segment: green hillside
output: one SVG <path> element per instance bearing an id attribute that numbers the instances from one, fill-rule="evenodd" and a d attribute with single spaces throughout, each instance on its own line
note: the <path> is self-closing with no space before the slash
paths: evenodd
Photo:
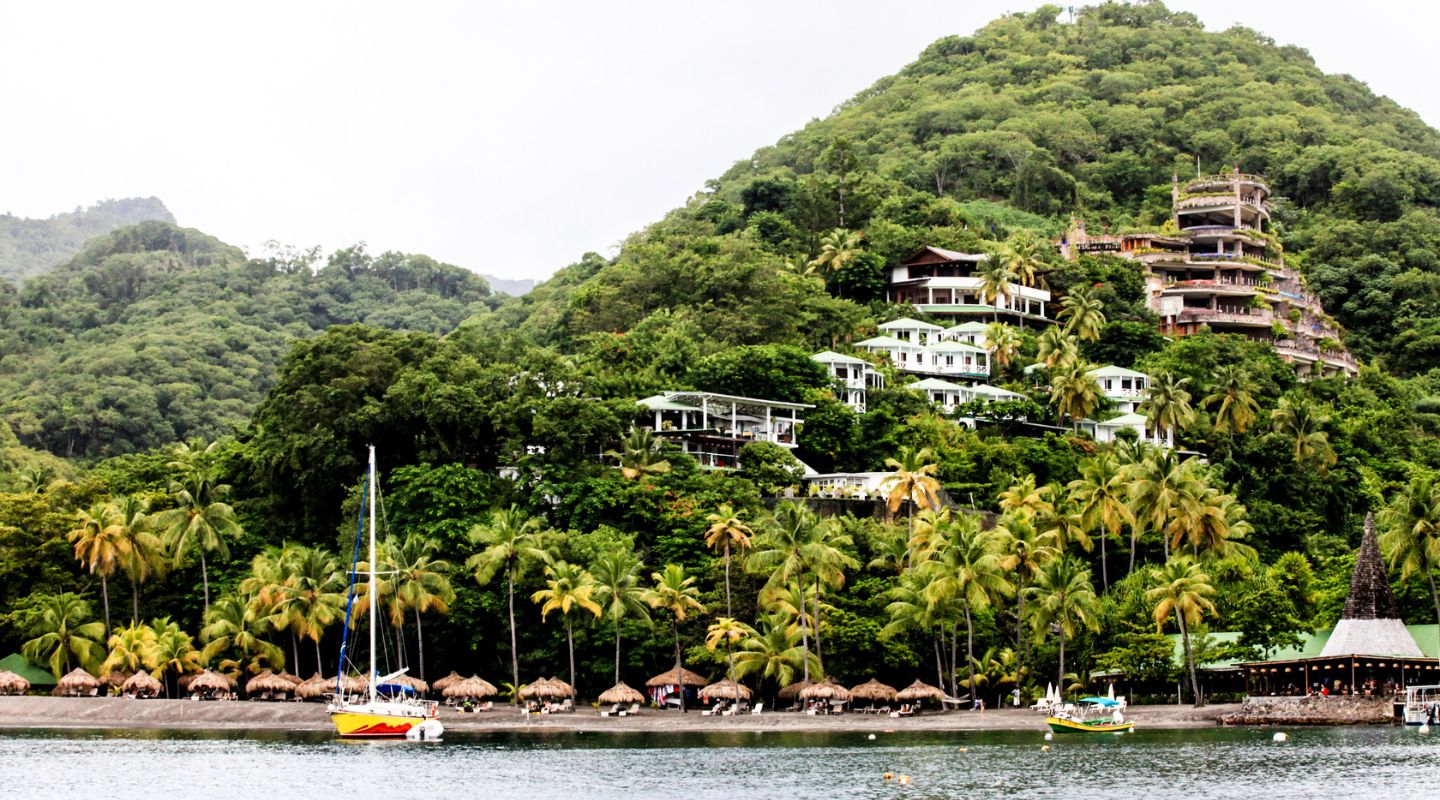
<path id="1" fill-rule="evenodd" d="M 96 238 L 70 261 L 17 287 L 0 282 L 0 414 L 24 443 L 64 456 L 110 455 L 158 447 L 194 436 L 215 437 L 245 423 L 273 382 L 276 369 L 294 341 L 334 325 L 358 322 L 382 328 L 442 333 L 486 307 L 491 293 L 481 277 L 423 256 L 388 253 L 373 257 L 356 248 L 337 252 L 322 266 L 310 263 L 313 254 L 247 260 L 240 250 L 201 233 L 162 222 L 145 222 Z"/>
<path id="2" fill-rule="evenodd" d="M 175 222 L 174 218 L 159 199 L 153 197 L 101 201 L 93 206 L 55 215 L 46 219 L 25 219 L 6 214 L 0 217 L 0 280 L 20 281 L 25 278 L 43 273 L 74 256 L 88 240 L 118 228 L 144 221 Z"/>

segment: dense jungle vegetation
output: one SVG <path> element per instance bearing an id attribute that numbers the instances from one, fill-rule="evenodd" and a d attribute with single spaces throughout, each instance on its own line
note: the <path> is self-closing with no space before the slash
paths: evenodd
<path id="1" fill-rule="evenodd" d="M 566 672 L 573 637 L 574 678 L 587 697 L 621 678 L 636 684 L 676 659 L 717 678 L 730 667 L 767 691 L 805 674 L 906 682 L 921 673 L 960 695 L 1075 682 L 1104 667 L 1172 683 L 1182 670 L 1169 639 L 1181 607 L 1199 660 L 1269 654 L 1339 617 L 1364 514 L 1378 512 L 1397 596 L 1410 623 L 1440 617 L 1433 579 L 1440 556 L 1440 360 L 1440 133 L 1352 78 L 1321 74 L 1305 52 L 1241 27 L 1215 33 L 1157 3 L 1104 3 L 1065 23 L 1051 5 L 934 42 L 917 60 L 796 133 L 740 162 L 608 259 L 589 253 L 525 296 L 495 303 L 482 280 L 420 256 L 339 251 L 320 267 L 312 253 L 253 260 L 198 232 L 150 222 L 97 239 L 64 268 L 0 293 L 0 644 L 60 668 L 250 671 L 264 666 L 332 673 L 366 444 L 380 448 L 388 535 L 383 557 L 399 577 L 375 589 L 429 678 L 451 668 L 510 682 Z M 1365 362 L 1359 377 L 1298 381 L 1267 345 L 1208 333 L 1170 341 L 1157 334 L 1135 263 L 1102 256 L 1064 262 L 1046 244 L 1075 213 L 1112 230 L 1161 225 L 1168 217 L 1172 174 L 1193 174 L 1197 161 L 1208 172 L 1240 168 L 1270 177 L 1283 250 L 1346 330 L 1345 344 Z M 892 370 L 862 415 L 838 402 L 812 351 L 841 349 L 909 311 L 882 302 L 887 267 L 923 244 L 992 253 L 1014 280 L 1044 279 L 1068 314 L 1056 334 L 1009 330 L 995 380 L 1028 398 L 973 430 L 935 411 Z M 739 473 L 704 470 L 673 448 L 632 432 L 637 398 L 682 387 L 810 403 L 796 456 L 818 470 L 892 471 L 880 515 L 817 516 L 806 503 L 778 501 L 797 465 L 778 448 L 754 448 Z M 1143 413 L 1181 449 L 1098 444 L 1067 429 L 1069 419 L 1107 412 L 1082 367 L 1095 362 L 1135 366 L 1156 379 Z M 939 490 L 980 514 L 932 508 Z M 1205 635 L 1221 629 L 1243 634 L 1224 649 Z M 1012 424 L 1020 416 L 1052 426 L 1041 434 Z"/>

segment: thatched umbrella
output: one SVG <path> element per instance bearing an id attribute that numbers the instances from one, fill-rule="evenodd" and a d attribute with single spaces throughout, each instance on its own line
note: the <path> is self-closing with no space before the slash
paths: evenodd
<path id="1" fill-rule="evenodd" d="M 808 679 L 801 681 L 797 681 L 782 688 L 774 695 L 782 700 L 796 700 L 800 699 L 800 693 L 815 685 L 815 681 Z"/>
<path id="2" fill-rule="evenodd" d="M 328 692 L 333 691 L 335 680 L 326 678 L 317 671 L 312 677 L 301 682 L 294 690 L 295 696 L 306 700 L 319 698 Z"/>
<path id="3" fill-rule="evenodd" d="M 853 700 L 863 700 L 873 704 L 879 702 L 889 703 L 897 700 L 897 689 L 881 682 L 873 678 L 869 681 L 851 688 L 850 692 Z"/>
<path id="4" fill-rule="evenodd" d="M 447 698 L 461 700 L 478 700 L 496 695 L 497 691 L 496 687 L 478 676 L 473 676 L 448 684 L 441 693 Z"/>
<path id="5" fill-rule="evenodd" d="M 30 689 L 30 682 L 23 677 L 15 673 L 8 671 L 0 671 L 0 695 L 16 695 L 23 694 Z"/>
<path id="6" fill-rule="evenodd" d="M 247 682 L 245 688 L 246 694 L 252 696 L 264 694 L 278 695 L 286 695 L 292 693 L 295 688 L 290 682 L 268 670 L 265 670 Z"/>
<path id="7" fill-rule="evenodd" d="M 742 684 L 738 684 L 727 678 L 706 686 L 699 691 L 698 697 L 705 700 L 750 700 L 753 694 L 750 688 Z"/>
<path id="8" fill-rule="evenodd" d="M 111 670 L 104 678 L 102 682 L 112 688 L 121 688 L 126 680 L 130 677 L 130 674 L 123 673 Z"/>
<path id="9" fill-rule="evenodd" d="M 293 686 L 297 686 L 303 682 L 299 676 L 292 674 L 287 671 L 283 671 L 276 676 L 285 681 Z"/>
<path id="10" fill-rule="evenodd" d="M 550 700 L 561 699 L 574 696 L 574 689 L 564 682 L 554 679 L 542 678 L 524 686 L 520 691 L 520 698 L 528 700 Z"/>
<path id="11" fill-rule="evenodd" d="M 805 688 L 798 694 L 802 700 L 818 700 L 848 702 L 851 697 L 849 690 L 835 682 L 832 678 L 827 677 L 824 681 Z"/>
<path id="12" fill-rule="evenodd" d="M 121 685 L 121 692 L 140 698 L 150 698 L 157 697 L 164 693 L 164 688 L 161 682 L 143 670 L 134 674 Z"/>
<path id="13" fill-rule="evenodd" d="M 60 679 L 54 692 L 55 696 L 90 696 L 96 693 L 101 684 L 99 680 L 83 669 L 77 667 Z"/>
<path id="14" fill-rule="evenodd" d="M 942 701 L 945 696 L 943 690 L 927 684 L 918 679 L 914 683 L 897 693 L 897 700 L 905 702 L 918 702 L 927 699 Z"/>
<path id="15" fill-rule="evenodd" d="M 464 678 L 456 672 L 452 670 L 448 675 L 432 682 L 431 687 L 434 691 L 443 695 L 446 689 L 455 684 L 464 680 Z"/>
<path id="16" fill-rule="evenodd" d="M 368 681 L 365 677 L 356 675 L 345 675 L 340 680 L 340 687 L 342 692 L 346 694 L 359 694 L 365 692 L 368 687 Z"/>
<path id="17" fill-rule="evenodd" d="M 190 694 L 209 693 L 225 695 L 231 692 L 231 686 L 229 680 L 223 675 L 207 670 L 193 677 L 188 683 L 187 690 Z"/>
<path id="18" fill-rule="evenodd" d="M 674 668 L 653 677 L 646 682 L 646 687 L 675 686 L 693 686 L 702 687 L 709 683 L 704 677 L 687 669 Z"/>
<path id="19" fill-rule="evenodd" d="M 601 693 L 597 699 L 602 704 L 623 704 L 642 703 L 645 699 L 641 693 L 622 682 Z"/>
<path id="20" fill-rule="evenodd" d="M 407 686 L 418 694 L 423 694 L 429 691 L 430 685 L 418 678 L 411 676 L 401 675 L 386 682 L 391 685 L 400 685 Z"/>

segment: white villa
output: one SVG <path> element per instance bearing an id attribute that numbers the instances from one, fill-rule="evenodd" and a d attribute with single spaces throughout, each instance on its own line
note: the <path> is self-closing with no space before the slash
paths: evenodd
<path id="1" fill-rule="evenodd" d="M 1012 322 L 1029 320 L 1043 325 L 1052 322 L 1046 315 L 1046 306 L 1051 300 L 1049 292 L 1038 288 L 1013 285 L 992 304 L 981 299 L 982 279 L 975 273 L 989 257 L 983 254 L 970 254 L 927 246 L 919 250 L 891 269 L 886 298 L 888 302 L 912 305 L 925 314 L 956 319 L 1000 317 Z"/>
<path id="2" fill-rule="evenodd" d="M 891 487 L 886 484 L 896 476 L 894 472 L 859 472 L 855 473 L 834 473 L 807 475 L 805 479 L 807 485 L 811 487 L 822 497 L 846 499 L 865 499 L 881 496 Z"/>
<path id="3" fill-rule="evenodd" d="M 1003 400 L 1024 398 L 1021 394 L 985 384 L 958 384 L 936 378 L 928 378 L 909 384 L 905 388 L 922 392 L 929 401 L 947 412 L 954 411 L 957 406 L 977 400 L 992 402 Z"/>
<path id="4" fill-rule="evenodd" d="M 911 319 L 901 319 L 879 325 L 882 334 L 857 343 L 856 348 L 885 355 L 898 370 L 911 373 L 986 380 L 991 374 L 990 353 L 983 347 L 959 340 L 944 337 L 947 328 Z"/>
<path id="5" fill-rule="evenodd" d="M 1150 383 L 1150 377 L 1144 373 L 1117 366 L 1107 365 L 1090 370 L 1087 374 L 1096 380 L 1105 396 L 1120 412 L 1128 414 L 1136 412 Z"/>
<path id="6" fill-rule="evenodd" d="M 1165 448 L 1164 436 L 1152 436 L 1146 430 L 1146 417 L 1135 413 L 1126 413 L 1112 419 L 1099 422 L 1088 419 L 1080 420 L 1079 429 L 1090 434 L 1097 443 L 1108 443 L 1116 441 L 1120 431 L 1129 429 L 1136 434 L 1138 441 Z"/>
<path id="7" fill-rule="evenodd" d="M 658 435 L 674 442 L 708 468 L 736 469 L 740 467 L 738 455 L 744 444 L 754 441 L 768 441 L 790 449 L 796 447 L 796 435 L 801 422 L 797 413 L 813 405 L 767 400 L 695 391 L 668 391 L 639 401 L 647 426 Z"/>
<path id="8" fill-rule="evenodd" d="M 883 323 L 877 326 L 882 336 L 888 336 L 917 345 L 925 345 L 933 341 L 939 340 L 946 329 L 942 326 L 909 318 L 903 318 Z"/>
<path id="9" fill-rule="evenodd" d="M 984 349 L 988 349 L 988 343 L 986 337 L 987 324 L 975 321 L 970 321 L 947 328 L 939 334 L 940 338 L 947 340 L 962 342 Z"/>
<path id="10" fill-rule="evenodd" d="M 868 389 L 884 387 L 884 377 L 869 363 L 859 358 L 830 351 L 823 351 L 811 357 L 826 367 L 832 377 L 837 383 L 837 397 L 856 411 L 862 413 L 866 410 L 866 393 Z"/>

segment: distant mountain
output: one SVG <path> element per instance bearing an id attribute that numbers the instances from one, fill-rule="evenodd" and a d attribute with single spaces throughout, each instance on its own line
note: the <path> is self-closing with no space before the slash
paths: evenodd
<path id="1" fill-rule="evenodd" d="M 51 216 L 47 219 L 31 219 L 16 217 L 9 214 L 0 215 L 0 280 L 16 281 L 46 272 L 80 252 L 86 241 L 125 226 L 147 221 L 176 222 L 173 216 L 158 197 L 103 200 L 93 206 Z"/>
<path id="2" fill-rule="evenodd" d="M 485 274 L 481 274 L 494 292 L 514 296 L 521 296 L 529 292 L 537 285 L 537 281 L 533 279 L 504 279 Z"/>

